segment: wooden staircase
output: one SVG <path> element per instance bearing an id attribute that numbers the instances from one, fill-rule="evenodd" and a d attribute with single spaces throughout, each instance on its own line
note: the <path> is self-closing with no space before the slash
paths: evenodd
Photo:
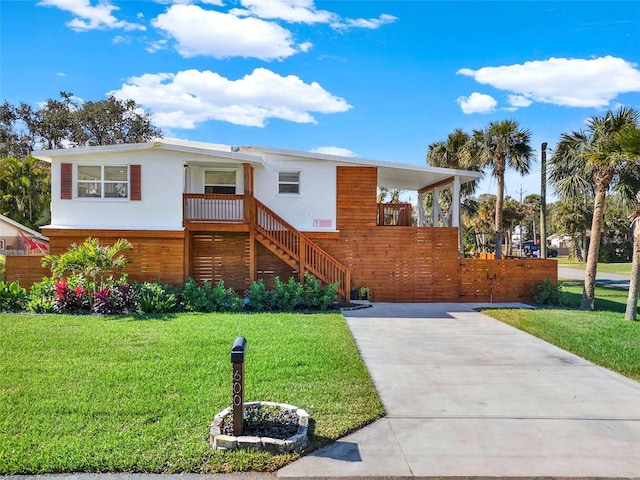
<path id="1" fill-rule="evenodd" d="M 283 219 L 261 202 L 254 197 L 250 197 L 252 204 L 251 208 L 253 215 L 256 240 L 294 269 L 299 271 L 302 282 L 305 272 L 309 272 L 321 281 L 327 284 L 338 283 L 338 293 L 346 302 L 350 302 L 350 273 L 348 269 L 318 245 Z"/>

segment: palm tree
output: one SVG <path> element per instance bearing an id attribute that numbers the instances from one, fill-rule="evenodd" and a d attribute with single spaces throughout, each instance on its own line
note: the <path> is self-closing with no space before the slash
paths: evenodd
<path id="1" fill-rule="evenodd" d="M 593 311 L 594 303 L 595 282 L 603 222 L 604 210 L 607 193 L 612 186 L 622 188 L 640 174 L 638 161 L 624 152 L 620 140 L 621 133 L 638 124 L 639 116 L 638 112 L 632 108 L 624 107 L 615 112 L 609 111 L 604 115 L 591 117 L 587 122 L 587 130 L 562 134 L 550 162 L 550 180 L 560 197 L 578 197 L 594 187 L 594 200 L 590 242 L 588 251 L 583 294 L 579 308 Z"/>
<path id="2" fill-rule="evenodd" d="M 461 129 L 456 129 L 448 135 L 446 141 L 438 141 L 429 145 L 426 158 L 427 164 L 434 167 L 439 167 L 468 170 L 481 172 L 482 168 L 469 153 L 472 137 Z M 463 237 L 462 233 L 464 229 L 463 219 L 472 215 L 472 211 L 465 211 L 466 208 L 477 208 L 477 203 L 469 201 L 471 196 L 475 193 L 481 179 L 478 178 L 461 186 L 460 218 L 461 224 L 459 227 L 459 248 L 462 256 L 464 252 Z M 439 201 L 439 199 L 432 199 L 432 201 Z"/>
<path id="3" fill-rule="evenodd" d="M 625 315 L 626 320 L 637 320 L 637 307 L 640 291 L 640 194 L 638 194 L 637 203 L 637 208 L 633 211 L 629 217 L 633 234 L 633 244 L 632 267 L 627 305 Z"/>
<path id="4" fill-rule="evenodd" d="M 626 197 L 631 197 L 635 192 L 634 203 L 634 209 L 629 216 L 630 224 L 633 237 L 632 269 L 631 273 L 629 291 L 625 315 L 625 319 L 630 320 L 637 320 L 637 306 L 640 293 L 640 184 L 633 184 L 637 178 L 627 179 L 626 177 L 623 186 L 626 191 Z M 640 156 L 640 129 L 635 125 L 624 130 L 619 137 L 623 150 L 629 155 L 637 160 Z"/>
<path id="5" fill-rule="evenodd" d="M 588 207 L 582 199 L 564 198 L 556 203 L 553 210 L 553 222 L 558 229 L 572 238 L 573 248 L 573 257 L 580 262 L 584 261 L 584 243 L 585 233 L 589 224 L 589 219 L 592 215 Z"/>
<path id="6" fill-rule="evenodd" d="M 448 135 L 446 141 L 438 141 L 429 145 L 426 160 L 427 164 L 434 167 L 438 167 L 469 170 L 474 171 L 482 171 L 482 167 L 470 156 L 469 151 L 470 144 L 472 137 L 461 129 L 456 129 Z M 466 197 L 474 194 L 481 179 L 480 178 L 465 184 L 461 188 L 461 194 Z"/>
<path id="7" fill-rule="evenodd" d="M 514 120 L 493 121 L 485 128 L 481 130 L 474 130 L 471 144 L 469 149 L 469 153 L 475 164 L 490 168 L 491 174 L 497 181 L 496 207 L 494 223 L 494 230 L 496 254 L 496 259 L 502 258 L 502 226 L 504 195 L 504 179 L 506 168 L 511 167 L 522 175 L 528 174 L 530 163 L 534 156 L 533 150 L 529 144 L 531 136 L 529 130 L 520 128 L 519 123 Z"/>

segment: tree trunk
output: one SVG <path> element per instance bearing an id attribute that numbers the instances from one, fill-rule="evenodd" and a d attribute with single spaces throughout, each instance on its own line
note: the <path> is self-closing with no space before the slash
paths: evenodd
<path id="1" fill-rule="evenodd" d="M 587 257 L 585 272 L 584 288 L 580 304 L 580 310 L 594 310 L 594 300 L 596 277 L 602 226 L 607 187 L 598 181 L 596 188 L 589 246 Z"/>
<path id="2" fill-rule="evenodd" d="M 625 315 L 625 320 L 637 320 L 637 306 L 639 294 L 640 280 L 640 221 L 636 219 L 634 227 L 634 236 L 632 262 L 632 268 L 630 280 L 628 299 Z"/>
<path id="3" fill-rule="evenodd" d="M 500 172 L 497 172 L 497 187 L 495 221 L 494 227 L 495 237 L 495 259 L 502 259 L 502 239 L 501 230 L 503 215 L 504 178 L 504 171 Z"/>

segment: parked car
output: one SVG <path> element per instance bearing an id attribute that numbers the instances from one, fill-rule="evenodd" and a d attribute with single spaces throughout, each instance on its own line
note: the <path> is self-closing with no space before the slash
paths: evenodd
<path id="1" fill-rule="evenodd" d="M 541 252 L 540 253 L 541 247 L 539 244 L 534 244 L 531 242 L 527 242 L 523 244 L 523 255 L 527 257 L 531 257 L 540 258 Z M 554 258 L 558 256 L 558 251 L 554 248 L 547 246 L 547 258 Z"/>

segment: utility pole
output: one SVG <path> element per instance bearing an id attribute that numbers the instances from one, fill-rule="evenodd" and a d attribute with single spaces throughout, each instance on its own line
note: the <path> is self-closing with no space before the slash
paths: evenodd
<path id="1" fill-rule="evenodd" d="M 546 180 L 547 176 L 546 153 L 547 144 L 545 141 L 541 146 L 541 184 L 540 207 L 540 252 L 542 260 L 547 258 L 546 231 Z"/>

